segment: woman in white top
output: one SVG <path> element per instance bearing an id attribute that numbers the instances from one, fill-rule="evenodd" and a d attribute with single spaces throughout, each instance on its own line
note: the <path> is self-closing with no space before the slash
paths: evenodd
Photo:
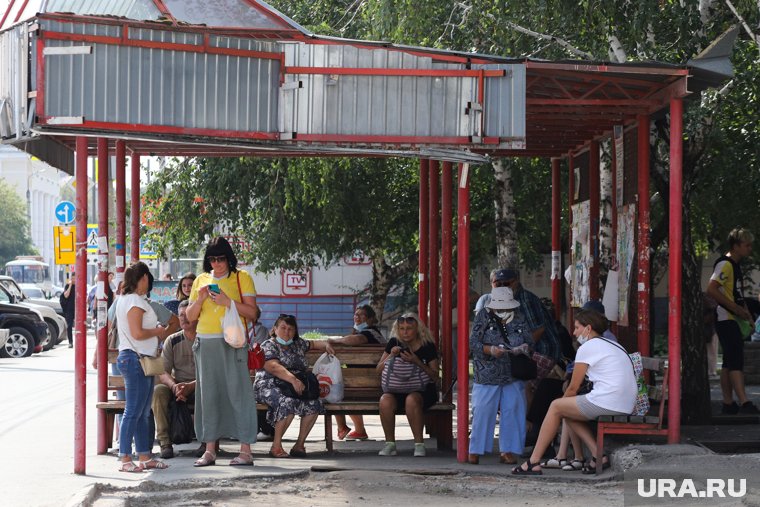
<path id="1" fill-rule="evenodd" d="M 119 352 L 117 363 L 124 380 L 126 402 L 119 433 L 119 453 L 121 460 L 120 472 L 142 472 L 146 469 L 163 469 L 169 467 L 165 463 L 151 458 L 152 438 L 150 431 L 150 413 L 154 381 L 154 376 L 145 376 L 139 360 L 141 356 L 156 356 L 158 352 L 158 345 L 166 336 L 166 330 L 158 325 L 158 318 L 146 299 L 149 283 L 149 268 L 142 262 L 132 263 L 125 271 L 122 295 L 118 301 L 116 311 L 116 321 L 119 340 Z M 133 438 L 140 462 L 136 465 L 132 460 L 132 442 Z"/>
<path id="2" fill-rule="evenodd" d="M 628 415 L 634 410 L 637 393 L 637 387 L 632 363 L 624 349 L 601 336 L 609 326 L 606 318 L 598 312 L 581 310 L 576 314 L 574 333 L 581 345 L 576 354 L 575 366 L 569 386 L 562 397 L 553 401 L 542 424 L 536 444 L 528 461 L 513 469 L 512 473 L 516 475 L 542 475 L 539 461 L 555 436 L 563 418 L 570 427 L 583 441 L 595 457 L 597 449 L 596 442 L 587 422 L 603 415 Z M 586 375 L 593 384 L 593 389 L 586 395 L 576 395 Z M 592 461 L 584 469 L 584 473 L 595 473 L 597 464 Z M 605 457 L 601 467 L 609 468 L 609 460 Z"/>

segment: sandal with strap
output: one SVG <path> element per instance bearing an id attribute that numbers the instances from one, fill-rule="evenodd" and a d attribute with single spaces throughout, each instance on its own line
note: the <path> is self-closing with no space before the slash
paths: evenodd
<path id="1" fill-rule="evenodd" d="M 155 459 L 151 459 L 146 461 L 140 461 L 140 466 L 144 469 L 148 470 L 149 469 L 155 469 L 159 470 L 166 469 L 170 466 L 162 461 Z"/>
<path id="2" fill-rule="evenodd" d="M 337 436 L 339 440 L 344 440 L 347 435 L 352 431 L 350 427 L 346 426 L 346 427 L 342 429 L 338 429 Z"/>
<path id="3" fill-rule="evenodd" d="M 531 475 L 529 476 L 538 475 L 542 475 L 543 471 L 539 468 L 537 471 L 535 467 L 540 467 L 540 463 L 531 463 L 529 460 L 523 464 L 527 465 L 527 469 L 523 468 L 522 465 L 516 467 L 511 471 L 512 475 Z"/>
<path id="4" fill-rule="evenodd" d="M 579 471 L 583 469 L 584 461 L 583 459 L 573 459 L 573 460 L 565 464 L 562 468 L 563 471 Z"/>
<path id="5" fill-rule="evenodd" d="M 553 469 L 557 469 L 564 468 L 564 466 L 568 465 L 568 460 L 565 458 L 559 458 L 555 457 L 540 463 L 541 468 Z"/>
<path id="6" fill-rule="evenodd" d="M 273 449 L 275 448 L 270 449 L 269 454 L 270 457 L 275 458 L 288 458 L 291 456 L 285 451 L 281 447 L 278 449 Z"/>
<path id="7" fill-rule="evenodd" d="M 118 471 L 124 472 L 131 473 L 141 473 L 144 471 L 142 466 L 134 463 L 133 461 L 127 461 L 122 463 Z"/>
<path id="8" fill-rule="evenodd" d="M 229 464 L 231 466 L 253 466 L 254 464 L 252 454 L 248 453 L 240 453 L 240 455 L 231 460 Z"/>
<path id="9" fill-rule="evenodd" d="M 597 469 L 596 463 L 593 457 L 582 469 L 582 473 L 588 475 L 596 473 Z M 603 459 L 602 466 L 602 470 L 608 469 L 611 465 L 608 457 L 605 453 L 602 458 Z"/>
<path id="10" fill-rule="evenodd" d="M 307 452 L 306 454 L 305 448 L 296 448 L 295 445 L 292 449 L 291 447 L 290 453 L 289 453 L 291 457 L 299 458 L 303 458 L 307 457 Z"/>
<path id="11" fill-rule="evenodd" d="M 216 456 L 210 452 L 207 451 L 203 453 L 200 459 L 196 460 L 193 465 L 195 467 L 203 467 L 215 465 Z"/>

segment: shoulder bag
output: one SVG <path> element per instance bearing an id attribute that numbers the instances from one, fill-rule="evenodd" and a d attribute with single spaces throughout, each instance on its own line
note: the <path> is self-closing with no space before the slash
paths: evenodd
<path id="1" fill-rule="evenodd" d="M 157 346 L 155 356 L 149 356 L 138 353 L 139 357 L 139 361 L 145 376 L 158 376 L 166 372 L 164 366 L 164 361 Z M 134 351 L 137 353 L 135 345 L 129 337 L 126 335 L 124 336 L 132 346 Z M 114 319 L 114 326 L 115 328 L 116 319 Z"/>
<path id="2" fill-rule="evenodd" d="M 381 386 L 384 393 L 396 393 L 400 394 L 413 392 L 424 391 L 427 385 L 433 382 L 429 375 L 421 368 L 414 363 L 408 362 L 397 356 L 391 356 L 386 361 L 383 368 L 381 379 Z"/>
<path id="3" fill-rule="evenodd" d="M 317 378 L 312 372 L 305 371 L 290 372 L 297 377 L 305 386 L 303 392 L 299 395 L 295 390 L 291 383 L 282 379 L 275 377 L 275 383 L 284 396 L 304 400 L 314 400 L 319 398 L 320 392 L 319 382 Z"/>
<path id="4" fill-rule="evenodd" d="M 635 406 L 632 415 L 646 415 L 649 410 L 650 405 L 646 383 L 642 375 L 643 371 L 642 355 L 638 352 L 628 353 L 622 346 L 600 336 L 602 340 L 616 347 L 626 354 L 631 362 L 637 386 L 637 394 Z"/>

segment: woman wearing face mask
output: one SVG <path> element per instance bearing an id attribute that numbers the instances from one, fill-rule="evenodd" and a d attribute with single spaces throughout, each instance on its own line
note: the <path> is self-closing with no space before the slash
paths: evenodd
<path id="1" fill-rule="evenodd" d="M 597 451 L 596 441 L 587 423 L 603 415 L 628 415 L 634 410 L 637 392 L 637 387 L 631 362 L 625 351 L 601 336 L 608 327 L 608 320 L 596 311 L 581 310 L 576 314 L 574 333 L 580 345 L 576 355 L 575 365 L 570 383 L 563 397 L 553 401 L 541 427 L 537 442 L 528 461 L 513 469 L 512 473 L 516 475 L 542 475 L 539 460 L 554 437 L 563 418 L 575 434 L 579 436 L 594 456 Z M 592 391 L 583 395 L 576 395 L 586 374 L 593 385 Z M 584 469 L 584 473 L 595 473 L 597 464 L 592 460 Z M 606 469 L 610 466 L 608 458 L 605 456 L 601 466 Z"/>
<path id="2" fill-rule="evenodd" d="M 511 374 L 510 354 L 526 353 L 532 340 L 523 317 L 518 313 L 519 303 L 515 300 L 511 289 L 507 287 L 493 287 L 491 298 L 484 308 L 480 310 L 475 319 L 469 345 L 474 367 L 474 383 L 472 393 L 472 405 L 473 415 L 468 462 L 478 465 L 480 456 L 492 450 L 495 423 L 498 410 L 500 424 L 499 439 L 500 463 L 515 464 L 523 448 L 525 439 L 526 397 L 523 381 L 514 379 Z"/>
<path id="3" fill-rule="evenodd" d="M 338 338 L 331 338 L 327 340 L 334 345 L 355 346 L 367 344 L 371 344 L 376 345 L 385 344 L 385 339 L 377 326 L 378 320 L 374 309 L 369 305 L 362 305 L 357 307 L 353 317 L 354 321 L 354 325 L 351 331 L 348 335 Z M 367 440 L 368 436 L 364 425 L 363 416 L 359 415 L 349 415 L 354 425 L 354 431 L 346 424 L 346 416 L 342 415 L 336 415 L 337 436 L 339 440 Z"/>
<path id="4" fill-rule="evenodd" d="M 285 396 L 278 385 L 277 378 L 290 383 L 298 394 L 302 393 L 305 386 L 293 373 L 299 371 L 305 371 L 308 367 L 306 353 L 311 349 L 325 351 L 334 355 L 334 351 L 329 341 L 304 340 L 299 336 L 296 319 L 291 315 L 281 314 L 277 319 L 271 331 L 271 338 L 261 345 L 265 356 L 264 368 L 256 373 L 255 385 L 258 401 L 268 405 L 267 420 L 274 428 L 273 442 L 269 454 L 273 458 L 306 457 L 305 441 L 319 414 L 325 413 L 320 400 L 304 400 Z M 296 414 L 301 417 L 298 439 L 289 454 L 282 448 L 282 437 L 292 422 Z"/>

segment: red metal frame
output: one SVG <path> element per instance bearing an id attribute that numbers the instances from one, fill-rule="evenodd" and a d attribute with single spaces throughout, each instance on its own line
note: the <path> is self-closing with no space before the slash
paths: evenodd
<path id="1" fill-rule="evenodd" d="M 650 328 L 649 324 L 650 308 L 650 257 L 649 253 L 650 245 L 649 231 L 650 227 L 650 205 L 649 201 L 650 171 L 649 117 L 641 114 L 638 118 L 637 138 L 638 188 L 638 225 L 636 250 L 637 254 L 637 320 L 637 341 L 638 349 L 643 356 L 650 356 Z"/>
<path id="2" fill-rule="evenodd" d="M 469 167 L 464 164 L 459 164 L 458 173 L 458 215 L 457 238 L 457 354 L 458 359 L 457 372 L 457 460 L 462 463 L 467 460 L 469 441 L 469 325 L 469 289 L 470 285 L 469 278 L 470 208 L 470 188 Z"/>
<path id="3" fill-rule="evenodd" d="M 552 256 L 559 254 L 559 276 L 554 277 L 554 267 L 552 264 L 552 277 L 551 281 L 552 291 L 552 300 L 555 310 L 555 319 L 559 320 L 561 315 L 561 284 L 562 278 L 561 271 L 562 261 L 560 237 L 561 206 L 560 203 L 561 186 L 560 181 L 560 158 L 552 158 L 551 162 L 552 166 L 552 200 L 551 221 L 552 227 L 551 242 Z"/>
<path id="4" fill-rule="evenodd" d="M 15 4 L 15 0 L 10 0 L 10 1 L 4 13 L 2 18 L 0 20 L 0 29 L 4 24 L 9 15 L 11 10 Z"/>
<path id="5" fill-rule="evenodd" d="M 592 300 L 600 300 L 599 279 L 600 247 L 600 240 L 599 236 L 600 224 L 600 168 L 599 145 L 598 141 L 591 141 L 589 148 L 589 191 L 590 225 L 589 238 L 592 256 L 592 264 L 589 270 L 589 294 Z"/>
<path id="6" fill-rule="evenodd" d="M 443 363 L 443 388 L 448 391 L 443 402 L 451 403 L 452 394 L 448 387 L 452 382 L 454 365 L 452 365 L 452 292 L 453 288 L 452 249 L 453 228 L 452 215 L 453 171 L 451 162 L 442 162 L 442 179 L 441 194 L 442 198 L 441 213 L 442 230 L 441 245 L 441 332 Z"/>
<path id="7" fill-rule="evenodd" d="M 123 132 L 144 132 L 170 134 L 184 135 L 207 136 L 211 137 L 215 136 L 239 139 L 264 140 L 279 140 L 279 132 L 256 132 L 190 128 L 161 125 L 129 124 L 125 123 L 91 121 L 85 120 L 81 124 L 60 126 L 62 125 L 52 125 L 55 127 L 65 127 L 66 130 L 93 130 Z M 44 117 L 39 119 L 39 125 L 49 125 L 50 117 Z"/>
<path id="8" fill-rule="evenodd" d="M 429 259 L 427 238 L 429 229 L 428 202 L 429 160 L 425 159 L 420 159 L 419 179 L 419 242 L 418 281 L 418 314 L 420 318 L 424 323 L 428 324 L 428 286 L 429 282 L 428 271 L 428 263 Z"/>
<path id="9" fill-rule="evenodd" d="M 131 222 L 130 239 L 130 255 L 132 263 L 139 261 L 140 243 L 139 244 L 140 232 L 140 153 L 133 153 L 131 159 L 131 214 L 130 218 Z"/>
<path id="10" fill-rule="evenodd" d="M 166 17 L 171 20 L 173 25 L 177 25 L 177 20 L 165 5 L 163 0 L 152 0 L 157 9 Z"/>
<path id="11" fill-rule="evenodd" d="M 14 24 L 15 23 L 19 21 L 27 6 L 29 0 L 24 0 L 23 4 L 20 7 L 14 20 Z"/>
<path id="12" fill-rule="evenodd" d="M 677 98 L 670 101 L 670 165 L 669 198 L 669 256 L 668 267 L 669 277 L 668 357 L 670 377 L 669 396 L 674 402 L 668 404 L 668 444 L 674 444 L 680 442 L 681 396 L 681 324 L 682 306 L 681 299 L 682 293 L 683 203 L 683 99 Z"/>
<path id="13" fill-rule="evenodd" d="M 475 78 L 494 77 L 502 77 L 506 74 L 505 70 L 430 69 L 370 68 L 326 67 L 285 66 L 284 70 L 286 74 L 301 75 L 340 75 L 375 76 L 390 77 L 394 76 L 409 77 L 471 77 Z"/>
<path id="14" fill-rule="evenodd" d="M 429 260 L 429 283 L 428 287 L 429 301 L 429 321 L 428 325 L 437 347 L 440 351 L 439 317 L 439 246 L 438 242 L 440 225 L 439 214 L 440 203 L 439 196 L 439 161 L 430 159 L 428 166 L 429 170 L 429 197 L 428 202 L 429 224 L 428 248 Z"/>
<path id="15" fill-rule="evenodd" d="M 98 174 L 97 179 L 98 189 L 97 209 L 98 237 L 104 237 L 108 242 L 109 232 L 108 208 L 109 198 L 109 148 L 107 139 L 102 137 L 97 139 Z M 93 316 L 96 322 L 97 378 L 97 402 L 107 402 L 108 355 L 107 344 L 107 328 L 104 324 L 101 328 L 97 311 Z M 105 250 L 101 250 L 99 242 L 98 255 L 98 284 L 108 285 L 108 256 L 107 243 Z M 97 414 L 98 436 L 98 455 L 107 452 L 107 448 L 103 448 L 106 444 L 104 440 L 107 426 L 107 416 L 105 410 L 99 410 Z M 97 298 L 96 307 L 106 304 L 107 300 L 105 292 Z"/>
<path id="16" fill-rule="evenodd" d="M 37 62 L 36 97 L 36 114 L 38 118 L 44 117 L 44 104 L 46 88 L 45 87 L 45 65 L 43 52 L 45 47 L 44 40 L 38 39 L 37 42 L 37 49 L 36 58 Z"/>
<path id="17" fill-rule="evenodd" d="M 568 189 L 568 253 L 572 254 L 573 236 L 572 232 L 573 216 L 573 212 L 572 207 L 574 203 L 575 188 L 574 161 L 574 152 L 568 152 L 568 174 L 569 174 Z M 572 301 L 572 295 L 570 292 L 569 296 L 567 310 L 567 327 L 572 334 L 574 327 L 574 317 L 572 304 L 569 303 Z M 573 291 L 572 284 L 568 284 L 569 291 Z M 572 263 L 572 255 L 569 262 Z"/>
<path id="18" fill-rule="evenodd" d="M 409 145 L 420 144 L 472 144 L 471 138 L 467 136 L 453 136 L 449 137 L 441 136 L 403 136 L 381 135 L 347 135 L 325 134 L 309 134 L 295 133 L 292 138 L 297 141 L 318 142 L 353 143 L 384 144 Z"/>
<path id="19" fill-rule="evenodd" d="M 82 475 L 86 473 L 86 331 L 87 267 L 87 222 L 88 210 L 87 139 L 79 136 L 76 141 L 76 236 L 75 295 L 74 364 L 74 395 L 75 399 L 74 412 L 74 473 Z"/>
<path id="20" fill-rule="evenodd" d="M 125 142 L 118 139 L 115 143 L 115 189 L 116 211 L 116 268 L 117 280 L 121 279 L 121 274 L 125 271 L 126 243 L 126 157 Z"/>

